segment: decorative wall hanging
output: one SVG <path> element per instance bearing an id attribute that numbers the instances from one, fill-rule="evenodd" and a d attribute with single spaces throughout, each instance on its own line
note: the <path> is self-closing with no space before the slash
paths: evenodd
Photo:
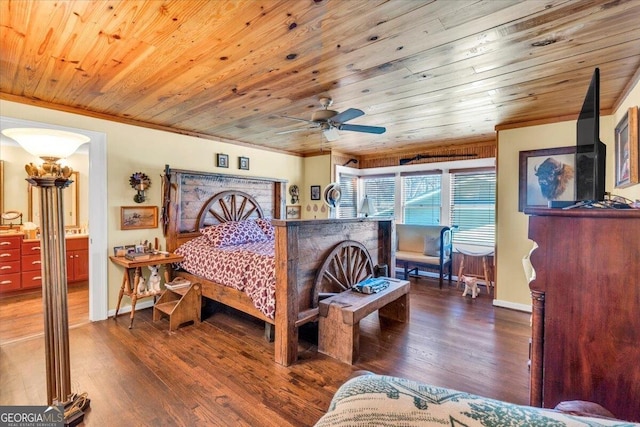
<path id="1" fill-rule="evenodd" d="M 548 201 L 575 201 L 575 146 L 524 151 L 519 152 L 519 211 L 532 207 L 548 207 Z"/>
<path id="2" fill-rule="evenodd" d="M 289 219 L 300 219 L 301 217 L 301 207 L 299 206 L 287 206 L 286 209 L 286 218 Z"/>
<path id="3" fill-rule="evenodd" d="M 123 206 L 121 209 L 121 230 L 138 229 L 148 229 L 157 228 L 158 224 L 158 206 Z"/>
<path id="4" fill-rule="evenodd" d="M 313 185 L 310 190 L 311 194 L 311 200 L 320 200 L 321 198 L 321 186 L 319 185 Z"/>
<path id="5" fill-rule="evenodd" d="M 247 157 L 239 157 L 238 168 L 242 170 L 249 170 L 249 158 Z"/>
<path id="6" fill-rule="evenodd" d="M 339 183 L 335 182 L 330 184 L 326 186 L 323 195 L 323 199 L 326 204 L 327 205 L 332 208 L 336 208 L 339 204 L 342 196 L 341 189 Z"/>
<path id="7" fill-rule="evenodd" d="M 134 197 L 134 201 L 137 203 L 143 203 L 146 199 L 146 195 L 145 191 L 150 187 L 151 181 L 149 177 L 145 174 L 141 172 L 137 172 L 131 175 L 129 180 L 131 187 L 137 191 L 137 193 Z"/>
<path id="8" fill-rule="evenodd" d="M 299 187 L 296 185 L 291 185 L 289 189 L 289 193 L 291 196 L 291 204 L 297 204 L 299 200 Z"/>
<path id="9" fill-rule="evenodd" d="M 219 154 L 216 154 L 216 166 L 222 168 L 228 168 L 229 166 L 229 156 L 226 154 L 217 153 Z"/>
<path id="10" fill-rule="evenodd" d="M 615 188 L 624 188 L 639 183 L 640 146 L 639 141 L 638 107 L 631 107 L 618 124 L 615 129 Z"/>

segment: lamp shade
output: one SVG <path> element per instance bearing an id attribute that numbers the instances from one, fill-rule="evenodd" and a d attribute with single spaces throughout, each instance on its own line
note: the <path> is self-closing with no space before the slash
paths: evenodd
<path id="1" fill-rule="evenodd" d="M 375 212 L 375 208 L 374 208 L 372 200 L 368 198 L 369 197 L 365 195 L 360 208 L 360 213 L 367 217 L 374 214 Z"/>
<path id="2" fill-rule="evenodd" d="M 34 156 L 44 159 L 60 159 L 68 157 L 76 151 L 79 146 L 89 141 L 89 137 L 79 134 L 60 130 L 37 128 L 10 128 L 2 131 L 4 135 L 14 140 L 28 152 Z"/>

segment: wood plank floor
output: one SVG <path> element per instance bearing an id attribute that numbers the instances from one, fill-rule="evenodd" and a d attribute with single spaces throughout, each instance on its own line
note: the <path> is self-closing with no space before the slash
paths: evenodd
<path id="1" fill-rule="evenodd" d="M 134 329 L 128 330 L 128 315 L 83 325 L 71 329 L 72 387 L 75 392 L 86 391 L 91 399 L 91 407 L 85 417 L 85 426 L 123 425 L 228 426 L 312 426 L 326 410 L 335 390 L 354 371 L 360 369 L 399 376 L 521 404 L 528 403 L 528 360 L 529 314 L 494 307 L 485 292 L 475 299 L 461 297 L 461 291 L 454 286 L 440 290 L 435 282 L 422 279 L 411 284 L 411 322 L 402 324 L 379 320 L 375 313 L 361 321 L 361 357 L 353 367 L 317 353 L 316 331 L 308 327 L 300 334 L 300 361 L 288 368 L 273 363 L 273 344 L 264 341 L 259 322 L 235 312 L 219 309 L 200 324 L 184 327 L 170 334 L 167 319 L 153 323 L 150 308 L 136 313 Z M 46 400 L 43 339 L 34 338 L 0 345 L 0 405 L 44 404 Z"/>
<path id="2" fill-rule="evenodd" d="M 31 292 L 0 297 L 0 345 L 22 340 L 39 337 L 43 337 L 44 322 L 41 290 Z M 71 328 L 84 324 L 89 322 L 89 304 L 88 281 L 73 284 L 68 287 L 68 321 Z"/>

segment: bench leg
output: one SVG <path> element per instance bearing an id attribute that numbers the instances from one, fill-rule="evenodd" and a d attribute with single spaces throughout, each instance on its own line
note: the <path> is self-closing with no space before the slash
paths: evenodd
<path id="1" fill-rule="evenodd" d="M 327 317 L 319 316 L 319 326 L 318 349 L 319 352 L 349 364 L 353 364 L 359 358 L 359 322 L 349 325 L 344 323 L 340 307 L 336 305 L 330 305 Z"/>
<path id="2" fill-rule="evenodd" d="M 408 293 L 401 296 L 394 301 L 379 309 L 379 317 L 381 317 L 401 322 L 408 322 L 410 315 L 410 296 Z"/>

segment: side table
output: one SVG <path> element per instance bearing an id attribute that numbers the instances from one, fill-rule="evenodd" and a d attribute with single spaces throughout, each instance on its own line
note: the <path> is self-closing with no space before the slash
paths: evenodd
<path id="1" fill-rule="evenodd" d="M 124 267 L 124 272 L 116 309 L 114 316 L 114 321 L 117 317 L 123 295 L 128 295 L 131 299 L 131 309 L 129 330 L 132 328 L 135 314 L 135 307 L 138 299 L 150 297 L 156 297 L 155 293 L 138 294 L 136 289 L 139 279 L 142 275 L 142 267 L 157 265 L 161 265 L 165 266 L 164 272 L 165 278 L 165 283 L 170 282 L 170 273 L 165 265 L 179 262 L 183 260 L 182 256 L 170 253 L 169 255 L 157 254 L 151 255 L 150 258 L 143 260 L 130 260 L 122 256 L 109 256 L 110 260 L 115 264 Z"/>

